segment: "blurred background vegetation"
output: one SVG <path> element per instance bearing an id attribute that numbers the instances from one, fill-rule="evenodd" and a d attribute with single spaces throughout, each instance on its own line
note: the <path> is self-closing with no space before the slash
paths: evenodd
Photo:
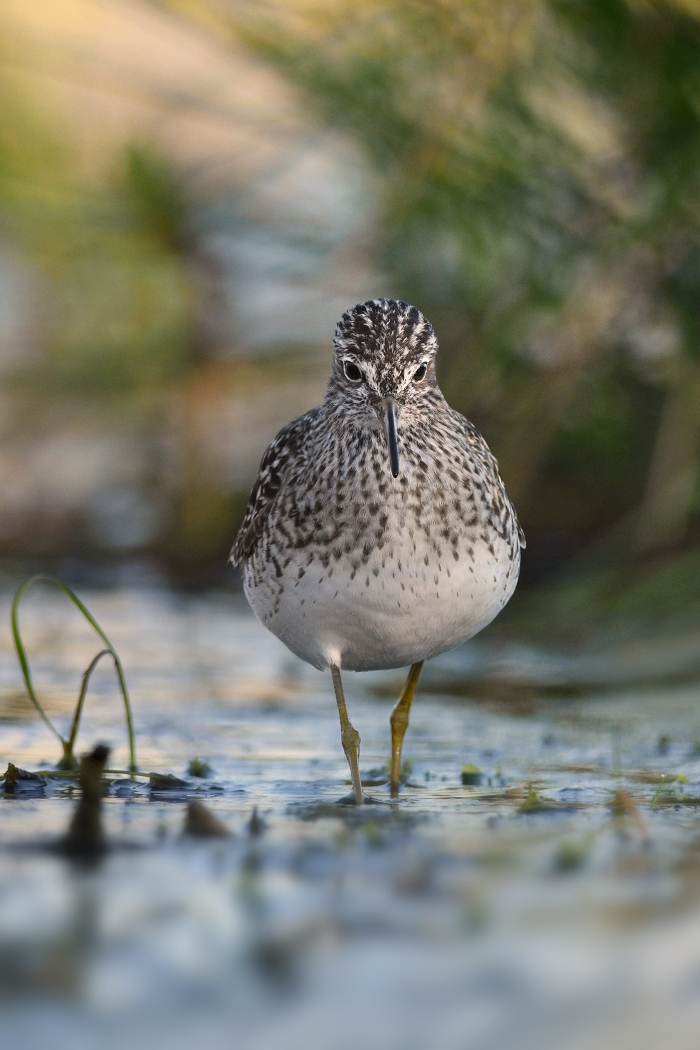
<path id="1" fill-rule="evenodd" d="M 509 615 L 514 629 L 554 636 L 676 622 L 677 617 L 700 616 L 700 4 L 692 0 L 285 0 L 276 4 L 227 0 L 54 0 L 40 10 L 9 0 L 0 16 L 0 366 L 3 376 L 0 419 L 0 546 L 6 558 L 122 563 L 148 557 L 179 583 L 210 584 L 225 580 L 225 558 L 262 451 L 279 426 L 323 397 L 335 318 L 358 299 L 388 294 L 415 302 L 433 321 L 440 343 L 439 376 L 447 397 L 482 429 L 499 460 L 528 537 L 522 592 Z"/>

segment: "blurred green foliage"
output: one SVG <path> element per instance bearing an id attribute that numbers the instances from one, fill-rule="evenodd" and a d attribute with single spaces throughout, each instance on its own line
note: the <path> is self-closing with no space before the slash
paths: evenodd
<path id="1" fill-rule="evenodd" d="M 49 226 L 55 237 L 53 245 L 39 245 L 39 261 L 52 280 L 52 301 L 57 304 L 59 316 L 53 320 L 49 360 L 51 384 L 78 393 L 122 396 L 144 388 L 156 392 L 161 385 L 178 377 L 186 366 L 192 328 L 193 294 L 185 260 L 194 235 L 188 240 L 188 225 L 195 210 L 171 163 L 152 146 L 131 143 L 116 162 L 113 178 L 104 186 L 89 193 L 79 183 L 73 187 L 73 195 L 60 217 L 52 216 Z M 55 238 L 57 227 L 63 236 Z"/>
<path id="2" fill-rule="evenodd" d="M 100 412 L 106 434 L 125 427 L 140 435 L 151 461 L 139 483 L 143 500 L 167 509 L 151 551 L 174 563 L 215 559 L 222 566 L 230 543 L 236 497 L 216 489 L 198 461 L 196 411 L 191 404 L 206 353 L 216 349 L 201 301 L 212 302 L 219 274 L 207 250 L 203 202 L 185 171 L 151 140 L 127 142 L 116 149 L 96 178 L 77 150 L 69 128 L 60 124 L 32 77 L 17 76 L 17 59 L 34 72 L 39 51 L 3 22 L 0 67 L 0 245 L 12 263 L 19 260 L 32 276 L 32 312 L 27 356 L 3 374 L 3 387 L 16 420 L 14 434 L 2 433 L 3 449 L 32 434 L 35 443 L 50 442 L 62 425 L 83 433 L 83 443 L 100 443 Z M 50 505 L 45 523 L 30 500 L 33 526 L 3 537 L 2 553 L 23 555 L 35 545 L 53 554 L 93 554 L 81 516 L 86 508 L 75 501 L 64 523 Z M 161 448 L 170 433 L 176 446 L 177 472 L 169 467 Z M 107 488 L 119 474 L 118 465 L 104 480 Z"/>
<path id="3" fill-rule="evenodd" d="M 577 642 L 584 638 L 595 638 L 598 643 L 605 644 L 661 635 L 672 637 L 685 631 L 697 630 L 700 619 L 700 550 L 695 547 L 649 564 L 619 565 L 590 571 L 574 579 L 564 577 L 528 593 L 524 591 L 506 615 L 506 627 L 519 637 L 539 641 L 545 640 L 552 645 Z"/>
<path id="4" fill-rule="evenodd" d="M 182 178 L 177 175 L 171 163 L 152 147 L 140 147 L 132 143 L 127 149 L 124 182 L 128 202 L 132 205 L 134 223 L 139 228 L 166 252 L 177 254 L 187 251 L 193 238 L 189 229 L 191 218 L 190 204 Z"/>
<path id="5" fill-rule="evenodd" d="M 146 147 L 130 145 L 123 158 L 115 158 L 113 178 L 98 186 L 87 178 L 41 104 L 42 99 L 19 84 L 0 47 L 0 234 L 4 243 L 23 255 L 41 279 L 41 315 L 36 337 L 41 344 L 41 358 L 11 378 L 15 385 L 80 395 L 120 395 L 142 386 L 157 386 L 182 369 L 192 297 L 180 255 L 174 250 L 173 231 L 186 225 L 182 215 L 189 205 L 166 161 Z M 5 45 L 11 55 L 11 34 L 6 34 Z"/>

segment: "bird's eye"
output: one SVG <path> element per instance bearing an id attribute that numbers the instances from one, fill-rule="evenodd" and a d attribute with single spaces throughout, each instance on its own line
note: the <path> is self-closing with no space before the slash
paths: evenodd
<path id="1" fill-rule="evenodd" d="M 353 361 L 345 361 L 343 365 L 345 376 L 352 382 L 359 382 L 362 378 L 362 373 L 359 367 Z"/>
<path id="2" fill-rule="evenodd" d="M 426 375 L 427 371 L 427 364 L 423 362 L 413 375 L 413 382 L 418 383 L 424 379 Z"/>

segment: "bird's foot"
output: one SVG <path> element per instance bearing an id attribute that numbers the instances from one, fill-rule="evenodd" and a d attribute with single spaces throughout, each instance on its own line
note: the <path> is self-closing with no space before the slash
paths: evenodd
<path id="1" fill-rule="evenodd" d="M 353 806 L 357 805 L 355 793 L 351 791 L 350 793 L 337 800 L 337 805 L 349 806 Z M 363 804 L 368 804 L 377 805 L 382 804 L 380 800 L 373 797 L 363 792 Z"/>

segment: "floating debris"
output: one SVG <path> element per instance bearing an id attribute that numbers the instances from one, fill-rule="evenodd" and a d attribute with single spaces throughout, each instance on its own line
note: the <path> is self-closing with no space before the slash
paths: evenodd
<path id="1" fill-rule="evenodd" d="M 199 778 L 206 778 L 210 776 L 212 772 L 211 767 L 208 762 L 200 760 L 198 757 L 194 757 L 189 761 L 188 768 L 188 775 Z"/>
<path id="2" fill-rule="evenodd" d="M 519 808 L 518 812 L 524 814 L 540 812 L 551 812 L 555 811 L 559 808 L 543 801 L 537 793 L 533 783 L 528 783 L 527 788 L 528 792 L 525 800 Z"/>
<path id="3" fill-rule="evenodd" d="M 483 779 L 482 771 L 474 764 L 466 764 L 462 767 L 461 776 L 461 783 L 466 786 L 476 786 L 481 784 Z"/>

